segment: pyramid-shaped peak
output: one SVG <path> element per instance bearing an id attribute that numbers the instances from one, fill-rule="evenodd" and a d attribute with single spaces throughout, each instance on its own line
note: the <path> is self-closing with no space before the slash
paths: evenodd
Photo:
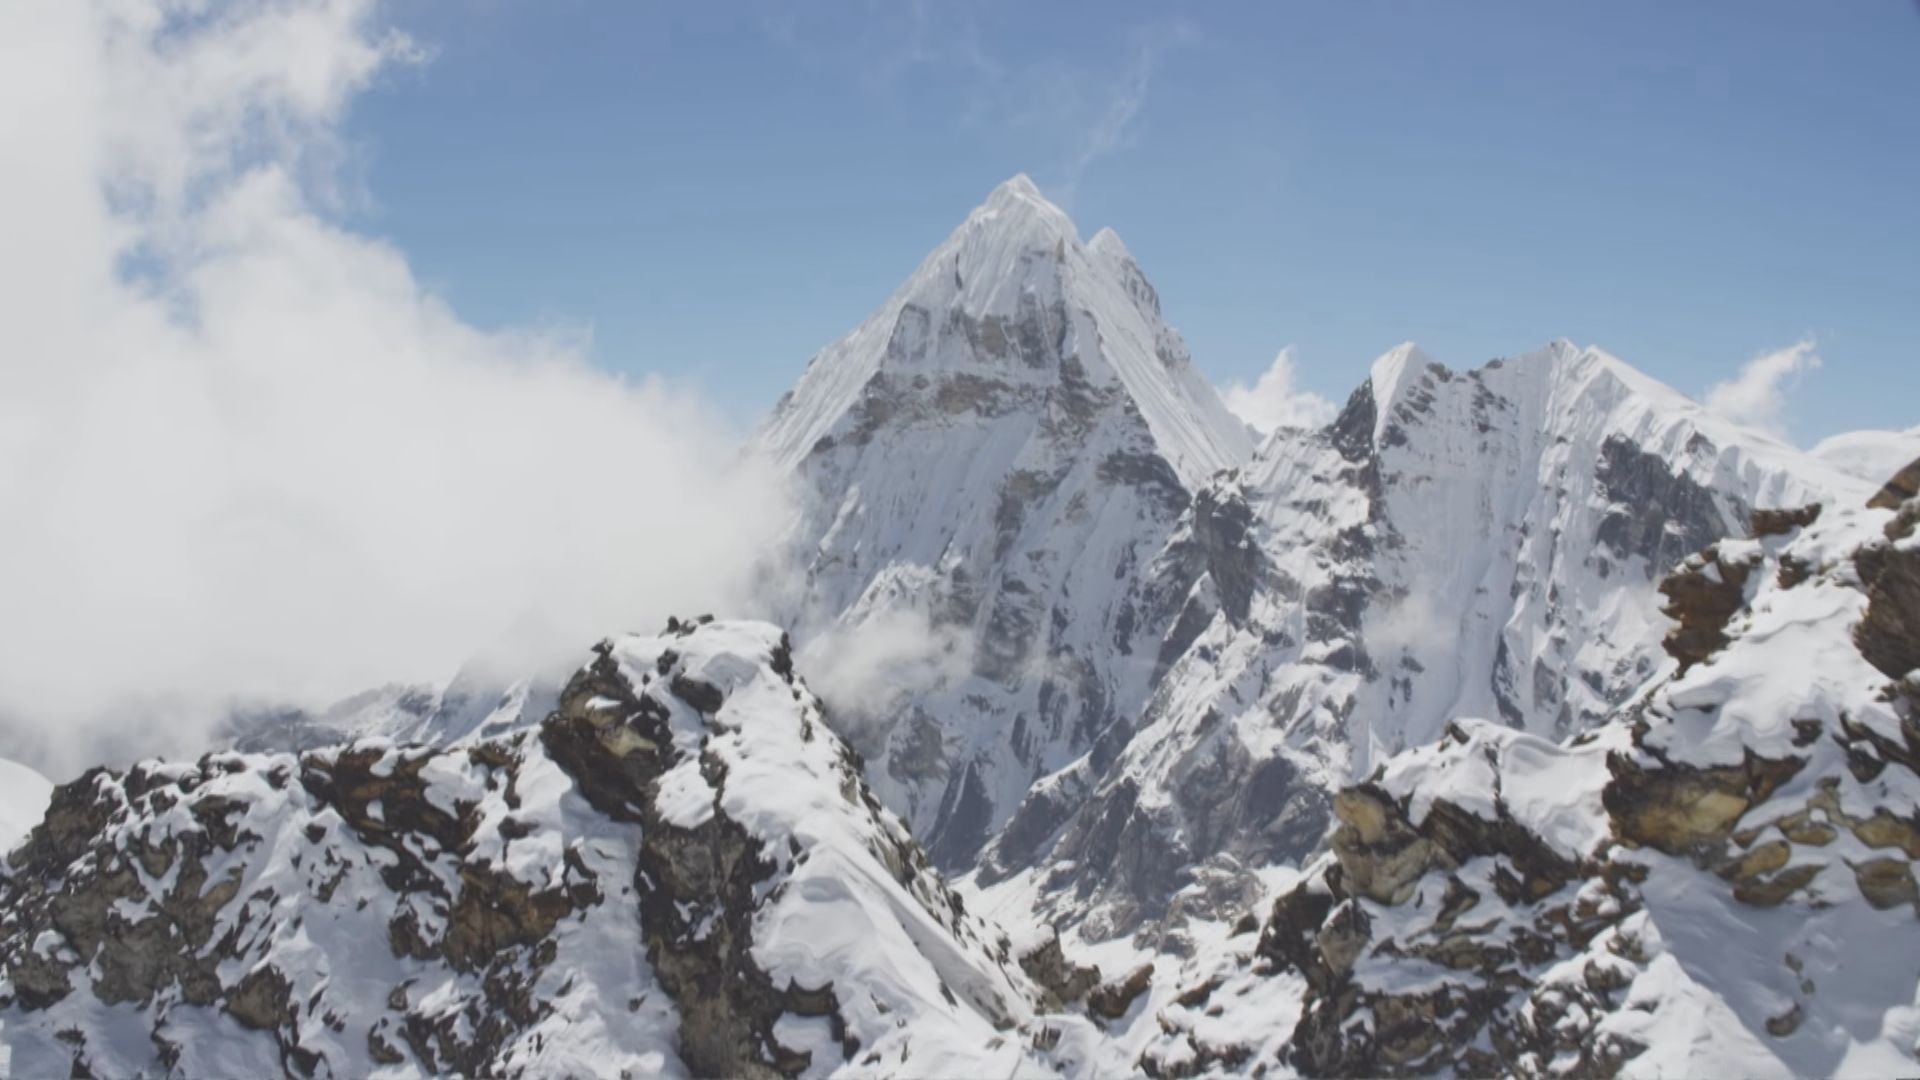
<path id="1" fill-rule="evenodd" d="M 1383 406 L 1393 401 L 1407 374 L 1417 372 L 1435 362 L 1416 342 L 1408 341 L 1395 346 L 1374 361 L 1370 369 L 1370 382 L 1374 400 Z"/>
<path id="2" fill-rule="evenodd" d="M 762 432 L 775 460 L 794 467 L 844 421 L 856 427 L 875 415 L 865 403 L 876 376 L 891 371 L 898 386 L 934 386 L 949 376 L 998 379 L 1007 385 L 1058 378 L 1065 372 L 1115 387 L 1133 402 L 1181 480 L 1197 485 L 1218 469 L 1242 462 L 1252 451 L 1247 433 L 1191 363 L 1185 344 L 1162 322 L 1157 295 L 1144 276 L 1109 230 L 1098 250 L 1081 243 L 1072 221 L 1023 174 L 1000 184 L 860 328 L 818 354 Z M 961 400 L 950 394 L 940 409 Z M 905 424 L 909 410 L 896 413 Z"/>
<path id="3" fill-rule="evenodd" d="M 997 186 L 988 198 L 987 205 L 992 206 L 1015 200 L 1025 200 L 1036 201 L 1050 205 L 1033 180 L 1025 172 L 1014 175 Z"/>
<path id="4" fill-rule="evenodd" d="M 1089 250 L 1116 261 L 1131 262 L 1134 258 L 1118 234 L 1110 227 L 1102 227 L 1091 239 L 1088 243 Z"/>
<path id="5" fill-rule="evenodd" d="M 1037 246 L 1051 245 L 1059 242 L 1078 243 L 1078 231 L 1065 211 L 1047 199 L 1028 176 L 1020 173 L 995 188 L 986 201 L 971 213 L 962 229 L 962 235 L 989 237 L 998 242 L 1012 240 Z"/>

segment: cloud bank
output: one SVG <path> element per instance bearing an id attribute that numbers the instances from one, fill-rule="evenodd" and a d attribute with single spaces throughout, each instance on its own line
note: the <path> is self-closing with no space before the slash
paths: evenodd
<path id="1" fill-rule="evenodd" d="M 1317 428 L 1331 422 L 1338 413 L 1335 405 L 1323 397 L 1294 389 L 1295 350 L 1290 345 L 1278 353 L 1269 369 L 1250 388 L 1237 380 L 1226 387 L 1222 394 L 1228 408 L 1245 423 L 1264 435 L 1283 427 Z"/>
<path id="2" fill-rule="evenodd" d="M 97 757 L 193 749 L 230 701 L 318 703 L 388 680 L 444 680 L 472 653 L 529 624 L 547 628 L 525 652 L 579 650 L 607 631 L 653 627 L 670 612 L 721 609 L 740 600 L 752 563 L 783 516 L 780 490 L 734 454 L 735 441 L 689 396 L 654 380 L 626 381 L 588 366 L 584 335 L 550 327 L 488 333 L 465 322 L 413 278 L 403 253 L 336 220 L 341 123 L 354 98 L 389 68 L 422 58 L 412 41 L 380 26 L 374 0 L 21 0 L 0 6 L 0 136 L 13 151 L 0 177 L 0 603 L 0 757 L 26 758 L 63 775 Z"/>
<path id="3" fill-rule="evenodd" d="M 1707 392 L 1705 404 L 1708 409 L 1730 420 L 1750 426 L 1774 437 L 1784 439 L 1787 392 L 1799 374 L 1820 367 L 1821 361 L 1813 341 L 1804 340 L 1785 348 L 1757 355 L 1747 362 L 1734 378 L 1714 385 Z"/>

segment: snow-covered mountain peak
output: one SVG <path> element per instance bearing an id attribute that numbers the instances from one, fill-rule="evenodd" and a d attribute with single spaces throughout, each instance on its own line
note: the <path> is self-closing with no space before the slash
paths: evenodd
<path id="1" fill-rule="evenodd" d="M 1015 174 L 995 187 L 983 206 L 983 210 L 1014 202 L 1027 202 L 1040 204 L 1050 207 L 1054 206 L 1042 194 L 1037 185 L 1028 174 L 1023 172 Z"/>
<path id="2" fill-rule="evenodd" d="M 1436 362 L 1414 342 L 1409 341 L 1396 346 L 1377 358 L 1370 367 L 1367 387 L 1376 406 L 1376 417 L 1372 438 L 1377 440 L 1380 436 L 1390 410 L 1409 372 L 1415 373 Z"/>
<path id="3" fill-rule="evenodd" d="M 1083 245 L 1071 221 L 1022 177 L 997 188 L 863 325 L 816 356 L 758 436 L 760 446 L 795 477 L 803 497 L 790 548 L 804 593 L 778 612 L 804 642 L 874 633 L 917 657 L 939 657 L 933 690 L 880 701 L 870 694 L 842 714 L 873 761 L 875 783 L 943 858 L 964 859 L 1040 775 L 1073 760 L 1101 729 L 1140 706 L 1173 604 L 1192 582 L 1154 580 L 1140 572 L 1166 544 L 1198 489 L 1251 454 L 1251 439 L 1161 316 L 1157 293 L 1112 232 Z"/>
<path id="4" fill-rule="evenodd" d="M 970 214 L 969 222 L 996 223 L 1005 228 L 1030 228 L 1058 235 L 1061 230 L 1072 231 L 1072 222 L 1063 210 L 1044 196 L 1036 184 L 1022 172 L 1010 178 L 994 188 L 984 203 Z"/>
<path id="5" fill-rule="evenodd" d="M 1553 439 L 1628 440 L 1677 464 L 1696 481 L 1710 483 L 1717 471 L 1760 465 L 1770 471 L 1802 476 L 1823 493 L 1853 497 L 1867 490 L 1856 478 L 1770 436 L 1714 414 L 1692 398 L 1597 346 L 1580 346 L 1562 337 L 1534 350 L 1469 369 L 1448 368 L 1411 343 L 1396 346 L 1373 363 L 1368 385 L 1375 410 L 1374 440 L 1383 446 L 1399 445 L 1416 430 L 1449 431 L 1471 419 L 1473 427 L 1488 424 L 1491 411 L 1525 418 L 1518 439 L 1544 452 Z M 1801 496 L 1781 492 L 1765 498 L 1763 505 L 1784 505 Z M 1439 403 L 1449 399 L 1456 405 L 1452 412 Z"/>
<path id="6" fill-rule="evenodd" d="M 1097 255 L 1115 262 L 1133 262 L 1133 256 L 1116 231 L 1110 227 L 1101 227 L 1087 243 L 1088 250 Z"/>
<path id="7" fill-rule="evenodd" d="M 941 409 L 972 409 L 976 393 L 997 385 L 1072 396 L 1083 382 L 1089 390 L 1117 389 L 1147 423 L 1165 459 L 1185 481 L 1196 484 L 1251 455 L 1251 441 L 1192 363 L 1180 336 L 1161 321 L 1158 296 L 1111 229 L 1098 244 L 1083 244 L 1071 219 L 1022 174 L 1004 183 L 926 258 L 894 295 L 855 331 L 816 355 L 794 389 L 779 405 L 758 440 L 783 467 L 794 468 L 836 428 L 870 433 L 902 379 L 947 392 Z"/>

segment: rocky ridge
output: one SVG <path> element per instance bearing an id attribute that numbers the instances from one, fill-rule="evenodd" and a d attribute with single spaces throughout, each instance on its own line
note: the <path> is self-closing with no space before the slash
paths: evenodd
<path id="1" fill-rule="evenodd" d="M 1449 370 L 1408 345 L 1385 355 L 1333 424 L 1318 432 L 1277 432 L 1246 468 L 1222 475 L 1199 493 L 1152 571 L 1158 581 L 1192 581 L 1162 652 L 1160 674 L 1142 714 L 1110 729 L 1081 760 L 1037 783 L 981 861 L 983 885 L 1035 894 L 1044 917 L 1076 924 L 1089 940 L 1140 934 L 1143 946 L 1167 939 L 1188 916 L 1225 918 L 1257 890 L 1263 869 L 1311 857 L 1327 831 L 1333 793 L 1393 753 L 1436 740 L 1455 716 L 1482 716 L 1557 741 L 1593 727 L 1664 672 L 1667 626 L 1656 582 L 1690 553 L 1746 531 L 1755 516 L 1816 501 L 1865 498 L 1865 486 L 1792 449 L 1727 424 L 1603 352 L 1557 343 L 1543 351 L 1468 371 Z"/>
<path id="2" fill-rule="evenodd" d="M 1494 1074 L 1600 1076 L 1619 1074 L 1884 1075 L 1912 1070 L 1920 1044 L 1914 973 L 1885 959 L 1920 946 L 1913 859 L 1920 857 L 1920 628 L 1902 591 L 1920 561 L 1920 501 L 1896 509 L 1840 507 L 1761 517 L 1751 538 L 1721 542 L 1675 575 L 1710 578 L 1737 599 L 1728 611 L 1720 593 L 1669 587 L 1681 623 L 1673 642 L 1688 667 L 1622 707 L 1604 724 L 1561 745 L 1485 721 L 1453 723 L 1438 743 L 1402 752 L 1335 798 L 1330 850 L 1274 906 L 1240 964 L 1196 980 L 1158 1014 L 1165 1033 L 1144 1050 L 1139 1065 L 1153 1076 L 1245 1071 L 1259 1063 L 1308 1075 Z M 1694 630 L 1706 623 L 1724 637 L 1710 648 Z"/>
<path id="3" fill-rule="evenodd" d="M 0 1017 L 16 1075 L 660 1075 L 799 1076 L 845 1068 L 937 1073 L 1007 1072 L 1036 1057 L 1028 1027 L 1041 994 L 999 932 L 972 915 L 863 781 L 859 759 L 827 727 L 819 702 L 795 675 L 784 635 L 762 624 L 683 624 L 662 635 L 603 642 L 542 723 L 504 736 L 432 748 L 371 739 L 300 754 L 213 753 L 196 762 L 93 771 L 55 791 L 50 810 L 0 875 Z"/>

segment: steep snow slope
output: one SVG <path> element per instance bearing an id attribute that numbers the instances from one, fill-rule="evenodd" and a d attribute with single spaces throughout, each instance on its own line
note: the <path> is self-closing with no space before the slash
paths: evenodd
<path id="1" fill-rule="evenodd" d="M 1024 1031 L 1038 993 L 998 933 L 965 912 L 894 815 L 882 809 L 794 669 L 782 634 L 763 624 L 711 624 L 604 643 L 539 727 L 441 749 L 370 740 L 299 755 L 218 753 L 191 764 L 146 763 L 124 773 L 96 770 L 56 791 L 47 820 L 9 860 L 0 885 L 0 1033 L 15 1075 L 544 1075 L 824 1075 L 835 1070 L 931 1075 L 994 1075 L 1047 1070 Z"/>
<path id="2" fill-rule="evenodd" d="M 1662 586 L 1679 621 L 1668 641 L 1680 671 L 1589 732 L 1561 745 L 1485 721 L 1452 724 L 1439 743 L 1402 752 L 1337 799 L 1332 851 L 1274 905 L 1258 944 L 1242 961 L 1155 996 L 1160 1034 L 1141 1056 L 1142 1069 L 1159 1076 L 1278 1069 L 1319 1076 L 1412 1074 L 1852 1076 L 1909 1075 L 1920 1051 L 1919 971 L 1906 959 L 1920 954 L 1920 889 L 1912 875 L 1920 834 L 1920 499 L 1897 512 L 1839 503 L 1818 514 L 1757 514 L 1754 539 L 1721 541 L 1691 559 Z"/>
<path id="3" fill-rule="evenodd" d="M 1541 736 L 1564 737 L 1598 721 L 1659 671 L 1664 623 L 1653 582 L 1685 554 L 1744 528 L 1751 509 L 1864 496 L 1864 485 L 1793 449 L 1729 425 L 1605 353 L 1560 342 L 1532 355 L 1455 373 L 1406 345 L 1384 356 L 1329 429 L 1271 438 L 1241 475 L 1221 479 L 1197 498 L 1158 568 L 1205 553 L 1170 644 L 1180 649 L 1135 731 L 1110 739 L 1037 787 L 986 856 L 983 882 L 1038 872 L 1049 884 L 1048 918 L 1090 918 L 1091 936 L 1124 931 L 1158 915 L 1176 892 L 1203 884 L 1226 899 L 1245 897 L 1253 869 L 1308 855 L 1324 832 L 1327 792 L 1368 773 L 1381 757 L 1435 740 L 1453 716 L 1487 716 Z"/>
<path id="4" fill-rule="evenodd" d="M 902 679 L 860 683 L 834 703 L 845 731 L 874 762 L 870 779 L 946 863 L 963 863 L 1006 817 L 1034 779 L 1076 758 L 1113 719 L 1137 713 L 1152 680 L 1164 633 L 1190 582 L 1156 580 L 1145 572 L 1196 491 L 1216 470 L 1242 462 L 1250 441 L 1161 319 L 1157 295 L 1111 231 L 1083 244 L 1067 217 L 1020 176 L 999 187 L 868 321 L 817 356 L 758 436 L 757 447 L 791 471 L 808 497 L 779 576 L 795 583 L 777 613 L 820 656 L 886 652 Z"/>
<path id="5" fill-rule="evenodd" d="M 51 797 L 52 784 L 35 770 L 11 761 L 0 759 L 0 853 L 9 850 L 41 820 Z"/>

